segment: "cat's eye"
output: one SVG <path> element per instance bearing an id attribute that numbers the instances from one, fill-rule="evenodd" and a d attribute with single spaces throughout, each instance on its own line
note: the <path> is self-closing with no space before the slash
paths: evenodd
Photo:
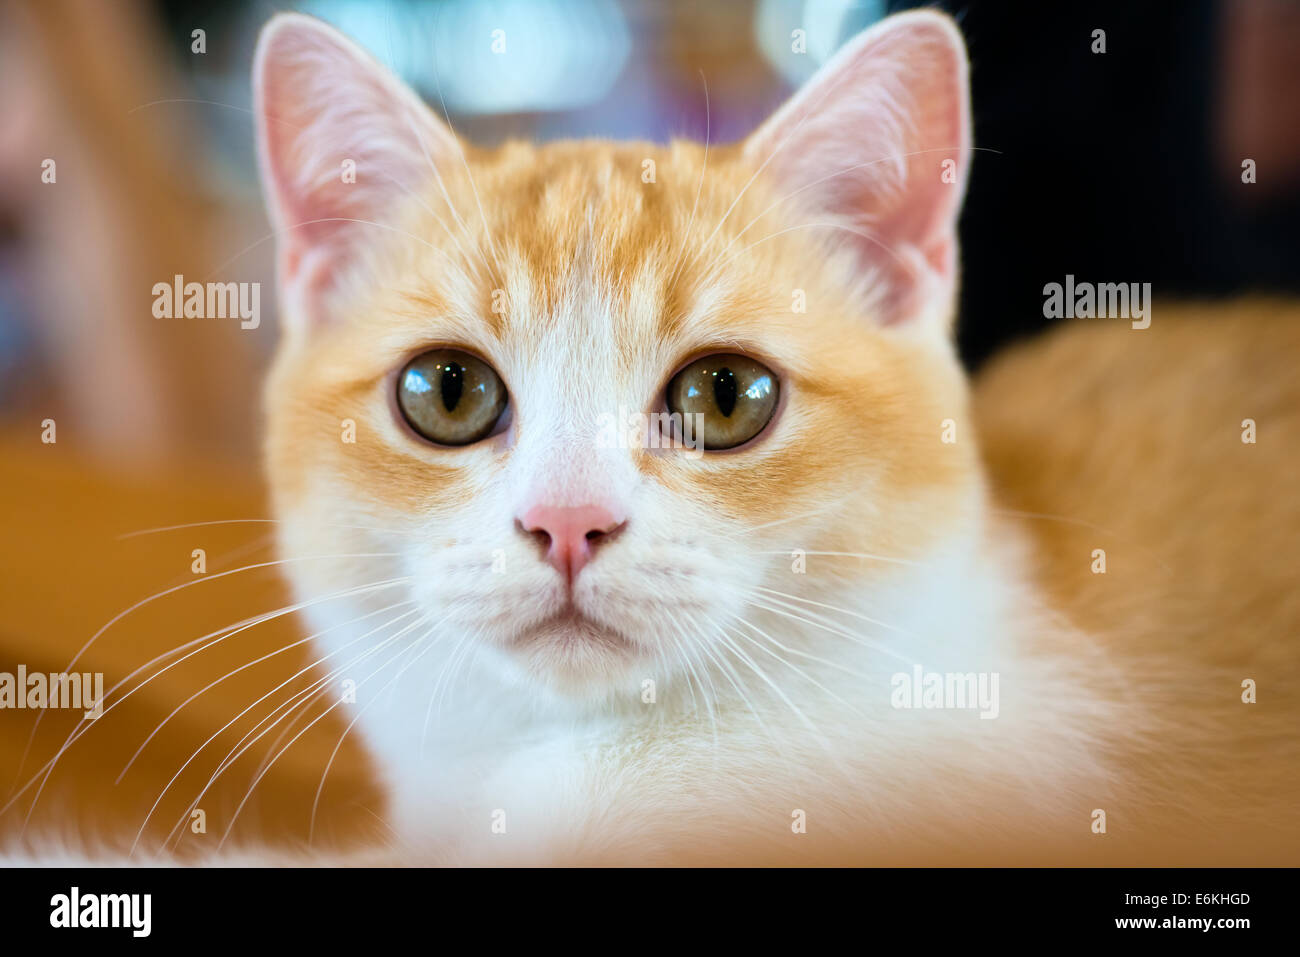
<path id="1" fill-rule="evenodd" d="M 775 413 L 780 388 L 776 374 L 755 360 L 736 354 L 718 354 L 697 359 L 674 376 L 667 388 L 667 404 L 670 412 L 699 417 L 692 420 L 698 426 L 695 432 L 706 450 L 731 449 L 748 441 L 762 431 Z"/>
<path id="2" fill-rule="evenodd" d="M 482 360 L 463 351 L 448 349 L 435 349 L 415 357 L 400 372 L 397 387 L 398 404 L 405 419 L 417 433 L 435 443 L 451 446 L 463 446 L 479 441 L 493 433 L 507 405 L 508 395 L 503 382 L 494 370 Z"/>

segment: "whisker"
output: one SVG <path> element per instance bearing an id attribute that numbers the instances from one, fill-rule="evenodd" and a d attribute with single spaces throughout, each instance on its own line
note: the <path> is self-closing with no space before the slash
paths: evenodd
<path id="1" fill-rule="evenodd" d="M 138 105 L 126 111 L 130 115 L 141 110 L 158 105 L 183 103 L 188 104 L 213 105 L 246 113 L 251 115 L 255 112 L 249 108 L 217 101 L 195 98 L 163 98 Z"/>
<path id="2" fill-rule="evenodd" d="M 460 654 L 471 644 L 475 637 L 472 632 L 466 631 L 457 641 L 448 655 L 434 683 L 426 710 L 426 716 L 422 727 L 420 753 L 424 754 L 427 743 L 428 731 L 435 704 L 439 701 L 440 693 L 449 672 Z"/>
<path id="3" fill-rule="evenodd" d="M 688 223 L 682 235 L 682 239 L 673 269 L 666 284 L 670 288 L 676 279 L 680 269 L 685 260 L 685 253 L 691 229 L 693 225 L 707 172 L 711 133 L 711 115 L 707 82 L 702 68 L 699 72 L 702 81 L 706 111 L 706 137 L 704 147 L 704 155 L 701 174 Z"/>
<path id="4" fill-rule="evenodd" d="M 228 519 L 178 524 L 139 530 L 117 535 L 118 541 L 146 535 L 193 528 L 235 524 L 289 524 L 288 520 L 265 518 L 253 518 L 249 519 Z M 398 530 L 358 525 L 321 522 L 317 524 L 327 527 L 367 530 L 392 534 L 405 534 Z"/>
<path id="5" fill-rule="evenodd" d="M 829 743 L 820 731 L 785 693 L 733 640 L 729 633 L 719 632 L 719 639 L 734 652 L 764 683 L 768 685 L 818 740 L 826 751 L 831 750 Z"/>
<path id="6" fill-rule="evenodd" d="M 756 607 L 774 614 L 811 625 L 829 633 L 844 638 L 862 646 L 876 651 L 910 665 L 915 665 L 915 661 L 879 643 L 847 631 L 833 624 L 826 624 L 824 619 L 820 621 L 804 617 L 786 608 L 770 605 L 756 599 L 751 599 L 749 603 Z"/>
<path id="7" fill-rule="evenodd" d="M 693 672 L 690 659 L 682 655 L 680 660 L 687 670 L 685 676 L 687 687 L 691 700 L 691 711 L 694 715 L 699 712 L 699 701 L 696 696 Z M 658 667 L 664 668 L 664 662 L 666 657 L 662 648 L 656 648 L 656 662 Z M 679 641 L 677 650 L 681 650 Z M 701 694 L 703 689 L 701 684 Z"/>
<path id="8" fill-rule="evenodd" d="M 163 590 L 136 603 L 114 617 L 97 631 L 73 657 L 64 668 L 65 672 L 71 670 L 89 647 L 113 625 L 134 611 L 161 598 L 178 591 L 231 575 L 262 568 L 274 567 L 299 561 L 320 560 L 334 560 L 378 557 L 387 558 L 402 557 L 400 552 L 377 552 L 375 553 L 360 553 L 299 556 L 252 564 L 203 576 L 194 580 Z"/>
<path id="9" fill-rule="evenodd" d="M 752 243 L 733 253 L 725 259 L 710 265 L 709 269 L 721 269 L 737 257 L 754 248 L 782 235 L 802 229 L 815 228 L 829 228 L 854 234 L 873 243 L 888 253 L 912 276 L 918 275 L 919 267 L 869 231 L 841 223 L 831 222 L 813 222 L 799 224 L 782 229 Z"/>
<path id="10" fill-rule="evenodd" d="M 748 224 L 733 236 L 723 251 L 747 232 L 750 228 L 774 209 L 801 193 L 851 172 L 879 164 L 936 152 L 950 153 L 964 151 L 979 151 L 1002 155 L 1002 151 L 984 147 L 945 147 L 919 150 L 895 154 L 856 164 L 827 175 L 813 182 L 803 185 L 779 198 L 750 220 Z"/>
<path id="11" fill-rule="evenodd" d="M 724 225 L 740 200 L 771 162 L 786 146 L 812 116 L 816 115 L 821 104 L 833 90 L 833 85 L 828 84 L 821 94 L 816 103 L 811 105 L 797 123 L 793 125 L 758 166 L 736 195 L 704 244 L 705 247 Z"/>
<path id="12" fill-rule="evenodd" d="M 930 569 L 932 565 L 914 560 L 895 558 L 867 553 L 832 551 L 814 551 L 799 549 L 804 555 L 838 557 L 853 557 L 893 564 Z M 782 549 L 780 550 L 767 550 L 754 552 L 754 554 L 773 555 L 789 555 L 793 549 Z"/>
<path id="13" fill-rule="evenodd" d="M 213 105 L 254 115 L 254 111 L 246 107 L 211 100 L 192 98 L 165 98 L 144 103 L 127 111 L 129 115 L 146 108 L 162 104 L 181 103 Z M 417 192 L 395 178 L 382 173 L 387 179 L 403 191 L 437 219 L 463 256 L 464 254 L 455 237 L 433 210 L 428 207 Z M 209 271 L 209 275 L 221 272 L 229 265 L 256 247 L 278 236 L 282 230 L 277 230 L 241 250 L 216 268 Z M 304 128 L 279 116 L 267 114 L 267 119 L 282 126 L 286 126 L 300 133 L 304 132 Z M 312 223 L 301 223 L 284 229 L 290 229 Z M 424 242 L 412 234 L 407 233 L 408 237 Z M 385 228 L 392 228 L 376 223 L 367 223 Z M 430 246 L 445 256 L 445 252 Z M 317 220 L 311 222 L 325 222 L 331 220 Z M 346 220 L 360 223 L 360 220 Z"/>
<path id="14" fill-rule="evenodd" d="M 184 833 L 183 828 L 191 813 L 215 783 L 238 759 L 282 722 L 301 708 L 309 706 L 328 690 L 330 683 L 346 670 L 386 649 L 428 619 L 422 615 L 414 621 L 404 626 L 393 635 L 366 649 L 294 694 L 285 702 L 275 708 L 244 735 L 220 762 L 208 781 L 163 841 L 163 847 L 176 836 L 176 847 Z M 281 711 L 285 712 L 258 734 L 258 729 Z M 292 703 L 301 697 L 297 704 Z"/>
<path id="15" fill-rule="evenodd" d="M 773 521 L 742 529 L 740 534 L 744 535 L 779 525 L 824 514 L 835 506 L 830 505 L 798 514 L 784 517 Z"/>
<path id="16" fill-rule="evenodd" d="M 149 810 L 127 855 L 133 854 L 152 816 L 170 788 L 185 770 L 211 742 L 215 740 L 236 722 L 260 703 L 290 683 L 331 657 L 382 629 L 390 626 L 403 618 L 416 613 L 419 609 L 412 609 L 385 622 L 375 629 L 344 645 L 335 652 L 328 653 L 310 664 L 253 702 L 204 741 L 179 768 L 168 781 Z M 409 600 L 391 605 L 370 614 L 380 614 L 391 610 L 396 607 L 415 603 Z M 309 641 L 334 629 L 327 629 L 302 640 Z M 130 766 L 129 761 L 114 784 L 119 783 L 122 777 Z M 142 746 L 130 760 L 134 761 L 144 746 Z M 360 619 L 354 619 L 350 624 Z"/>
<path id="17" fill-rule="evenodd" d="M 389 848 L 396 849 L 402 840 L 402 836 L 385 820 L 377 813 L 367 806 L 358 804 L 358 807 L 377 821 L 388 833 L 391 837 L 385 839 Z"/>
<path id="18" fill-rule="evenodd" d="M 412 103 L 405 103 L 404 120 L 418 145 L 423 156 L 433 172 L 438 186 L 453 218 L 459 226 L 463 236 L 483 263 L 484 267 L 490 270 L 490 266 L 470 234 L 447 190 L 437 167 L 433 160 L 427 144 L 416 123 Z M 456 236 L 438 213 L 433 210 L 418 193 L 412 190 L 406 190 L 427 213 L 436 219 L 439 225 L 447 236 L 452 241 L 461 257 L 468 262 L 470 258 Z M 386 8 L 385 13 L 386 40 L 389 46 L 390 66 L 392 65 L 391 32 L 391 14 Z"/>
<path id="19" fill-rule="evenodd" d="M 408 114 L 407 123 L 419 143 L 422 152 L 434 174 L 435 179 L 454 220 L 460 228 L 460 232 L 484 266 L 490 273 L 492 268 L 480 246 L 475 240 L 463 218 L 453 202 L 435 162 L 433 160 L 426 143 Z M 446 233 L 451 237 L 462 257 L 468 258 L 458 239 L 452 234 L 450 229 L 437 213 L 425 206 L 426 210 L 436 218 Z"/>
<path id="20" fill-rule="evenodd" d="M 310 682 L 307 686 L 295 692 L 265 715 L 242 737 L 219 764 L 218 770 L 214 773 L 213 780 L 227 769 L 254 744 L 287 718 L 291 725 L 295 722 L 294 713 L 309 705 L 327 692 L 331 684 L 347 670 L 394 644 L 429 620 L 421 613 L 415 620 L 404 625 L 396 632 Z M 259 699 L 263 700 L 300 675 L 311 670 L 333 654 L 323 657 Z M 381 628 L 377 628 L 344 645 L 348 648 Z M 398 616 L 396 620 L 408 617 L 410 613 L 418 612 L 418 608 L 409 613 Z M 258 733 L 268 721 L 272 723 Z M 392 625 L 392 620 L 383 626 Z M 266 767 L 264 762 L 259 768 Z"/>
<path id="21" fill-rule="evenodd" d="M 486 238 L 498 271 L 501 266 L 499 253 L 496 246 L 471 170 L 463 149 L 458 151 L 468 179 L 484 228 Z M 443 8 L 439 7 L 436 12 L 433 28 L 434 40 L 432 45 L 434 52 L 434 75 L 437 93 L 447 127 L 455 138 L 456 133 L 448 111 L 441 87 L 441 72 L 437 57 L 437 46 L 436 39 L 438 27 Z"/>
<path id="22" fill-rule="evenodd" d="M 991 511 L 1008 516 L 1029 519 L 1053 521 L 1085 528 L 1122 539 L 1134 542 L 1134 536 L 1079 519 L 1063 515 L 1047 513 L 1039 513 L 996 507 L 992 507 Z M 1166 563 L 1158 558 L 1153 556 L 1154 561 L 1170 574 L 1174 574 L 1173 569 Z"/>
<path id="23" fill-rule="evenodd" d="M 248 662 L 230 671 L 211 682 L 185 700 L 166 716 L 144 740 L 121 770 L 113 784 L 118 785 L 146 747 L 170 720 L 191 702 L 212 688 L 239 673 L 262 662 L 338 629 L 388 611 L 405 604 L 412 604 L 412 600 L 405 600 L 365 614 L 290 643 L 274 651 Z"/>
<path id="24" fill-rule="evenodd" d="M 156 657 L 115 684 L 105 694 L 106 698 L 150 665 L 196 644 L 200 644 L 217 634 L 222 636 L 180 658 L 151 675 L 103 710 L 102 718 L 150 682 L 189 657 L 215 645 L 234 635 L 263 622 L 294 612 L 310 605 L 374 591 L 411 580 L 405 577 L 347 589 L 325 596 L 281 608 L 274 612 L 246 619 L 233 626 L 226 626 Z M 10 798 L 0 809 L 0 814 L 5 813 L 37 780 L 41 782 L 26 815 L 21 833 L 25 830 L 46 783 L 62 755 L 93 726 L 88 719 L 83 717 L 54 756 L 41 767 L 25 785 L 14 791 Z M 28 753 L 36 736 L 35 726 L 28 741 L 24 756 Z M 44 712 L 40 712 L 34 724 L 38 725 Z"/>
<path id="25" fill-rule="evenodd" d="M 312 843 L 314 839 L 315 825 L 320 799 L 329 773 L 340 749 L 349 733 L 372 703 L 379 698 L 384 688 L 357 711 L 340 736 L 323 770 L 312 804 L 309 824 L 308 843 Z M 418 648 L 421 642 L 429 641 L 428 651 L 438 640 L 436 631 L 446 617 L 428 628 L 425 633 L 411 648 Z M 421 652 L 404 665 L 385 688 L 391 687 L 425 652 Z"/>
<path id="26" fill-rule="evenodd" d="M 838 662 L 818 656 L 784 645 L 761 628 L 743 618 L 737 616 L 736 620 L 770 642 L 782 651 L 791 654 L 817 662 L 855 677 L 869 680 L 872 676 L 848 667 Z M 828 694 L 857 713 L 857 709 L 842 699 L 837 697 L 833 692 L 819 684 L 807 675 L 803 675 Z"/>
<path id="27" fill-rule="evenodd" d="M 341 704 L 342 699 L 334 703 L 311 722 L 280 750 L 266 767 L 261 771 L 250 785 L 244 797 L 236 808 L 218 845 L 218 851 L 223 847 L 235 825 L 239 816 L 256 787 L 283 754 L 316 724 Z M 437 643 L 430 642 L 420 654 L 395 675 L 381 688 L 380 693 L 399 677 L 412 664 Z M 395 654 L 359 683 L 359 687 L 366 684 L 370 679 L 396 661 L 399 655 Z"/>
<path id="28" fill-rule="evenodd" d="M 913 633 L 907 630 L 872 617 L 847 609 L 762 586 L 756 586 L 758 590 L 772 596 L 778 596 L 773 601 L 780 599 L 786 599 L 812 605 L 853 617 L 909 637 L 916 637 Z"/>
<path id="29" fill-rule="evenodd" d="M 704 639 L 701 631 L 696 625 L 684 650 L 684 659 L 691 672 L 695 673 L 695 661 L 698 660 L 703 679 L 707 679 L 715 701 L 718 694 L 707 666 L 703 661 L 701 644 Z M 716 767 L 718 757 L 719 735 L 714 703 L 705 691 L 704 680 L 698 678 L 701 690 L 701 695 L 704 699 L 711 726 L 714 749 L 713 756 Z M 687 637 L 683 631 L 683 638 Z"/>
<path id="30" fill-rule="evenodd" d="M 447 251 L 410 232 L 383 223 L 346 217 L 326 217 L 296 223 L 279 228 L 251 243 L 209 273 L 217 274 L 249 252 L 265 243 L 278 238 L 283 234 L 303 227 L 325 223 L 344 222 L 370 226 L 405 236 L 430 249 L 447 260 L 451 259 Z"/>
<path id="31" fill-rule="evenodd" d="M 712 649 L 707 642 L 700 645 L 701 651 L 712 660 L 735 690 L 741 701 L 750 712 L 764 733 L 776 744 L 779 740 L 763 720 L 759 709 L 755 708 L 749 697 L 745 692 L 738 680 L 739 676 L 726 660 L 715 655 Z M 721 629 L 716 622 L 709 620 L 715 631 L 713 637 L 722 637 Z"/>

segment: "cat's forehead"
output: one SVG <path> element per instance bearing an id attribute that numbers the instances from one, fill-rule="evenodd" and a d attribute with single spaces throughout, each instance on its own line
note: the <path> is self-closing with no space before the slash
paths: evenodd
<path id="1" fill-rule="evenodd" d="M 446 184 L 453 207 L 426 221 L 427 234 L 440 250 L 426 260 L 419 278 L 421 292 L 450 314 L 481 320 L 496 341 L 538 342 L 563 336 L 573 345 L 584 335 L 590 348 L 606 347 L 611 355 L 629 356 L 651 345 L 674 341 L 745 337 L 744 317 L 771 311 L 786 294 L 769 270 L 755 269 L 744 255 L 746 244 L 770 232 L 767 222 L 736 239 L 753 220 L 764 192 L 732 150 L 715 148 L 710 155 L 698 144 L 676 142 L 668 146 L 583 141 L 537 146 L 515 142 L 476 157 Z"/>
<path id="2" fill-rule="evenodd" d="M 567 141 L 538 146 L 515 141 L 489 153 L 466 170 L 485 202 L 484 212 L 495 234 L 509 237 L 535 269 L 552 271 L 590 243 L 601 253 L 600 261 L 615 273 L 682 238 L 680 234 L 691 211 L 707 217 L 714 200 L 730 190 L 735 164 L 714 150 L 711 175 L 705 167 L 705 150 L 697 144 L 677 141 L 668 146 L 645 143 L 617 143 L 601 141 Z"/>

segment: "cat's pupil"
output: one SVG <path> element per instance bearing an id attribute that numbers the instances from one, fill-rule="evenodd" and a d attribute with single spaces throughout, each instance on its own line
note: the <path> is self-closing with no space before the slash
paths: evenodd
<path id="1" fill-rule="evenodd" d="M 440 383 L 440 392 L 445 409 L 449 412 L 453 412 L 461 397 L 464 386 L 464 369 L 459 363 L 449 362 L 444 365 Z"/>
<path id="2" fill-rule="evenodd" d="M 724 417 L 730 417 L 735 407 L 737 400 L 737 387 L 735 374 L 728 368 L 725 367 L 714 374 L 714 394 L 716 406 Z"/>

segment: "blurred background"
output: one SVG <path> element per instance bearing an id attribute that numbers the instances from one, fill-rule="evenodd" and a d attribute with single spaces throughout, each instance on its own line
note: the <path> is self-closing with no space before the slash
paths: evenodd
<path id="1" fill-rule="evenodd" d="M 5 0 L 0 11 L 0 423 L 32 435 L 46 416 L 61 423 L 62 437 L 114 467 L 137 468 L 195 452 L 247 465 L 257 453 L 257 377 L 275 342 L 273 315 L 255 332 L 224 323 L 158 321 L 150 313 L 152 283 L 179 274 L 266 282 L 265 310 L 270 311 L 273 246 L 261 208 L 254 160 L 249 75 L 256 32 L 281 4 L 168 0 Z M 973 369 L 1009 340 L 1042 327 L 1041 284 L 1065 275 L 1152 283 L 1157 297 L 1217 296 L 1245 290 L 1295 292 L 1300 278 L 1300 5 L 1289 0 L 1188 0 L 1026 4 L 976 1 L 937 4 L 958 17 L 970 45 L 977 154 L 963 224 L 962 354 Z M 850 36 L 906 3 L 852 0 L 311 0 L 289 6 L 333 22 L 389 64 L 475 142 L 575 136 L 740 139 Z M 487 39 L 504 28 L 509 56 L 494 56 Z M 57 183 L 42 183 L 42 161 L 57 161 Z M 1242 161 L 1255 160 L 1257 182 L 1242 183 Z M 1106 30 L 1106 53 L 1092 53 L 1095 29 Z M 806 31 L 806 53 L 791 51 L 795 29 Z"/>
<path id="2" fill-rule="evenodd" d="M 587 136 L 734 141 L 746 135 L 848 38 L 906 3 L 865 0 L 315 0 L 285 6 L 262 0 L 0 0 L 0 525 L 0 672 L 63 670 L 88 640 L 132 604 L 167 590 L 89 644 L 78 668 L 106 672 L 107 686 L 210 630 L 287 603 L 273 559 L 258 462 L 260 378 L 275 346 L 273 248 L 256 178 L 249 74 L 257 30 L 277 10 L 298 9 L 336 24 L 399 73 L 472 142 Z M 1211 298 L 1247 292 L 1300 293 L 1300 4 L 1289 0 L 1120 0 L 1116 2 L 970 2 L 936 4 L 956 16 L 970 45 L 976 153 L 962 225 L 961 354 L 973 371 L 1008 343 L 1044 329 L 1042 286 L 1069 273 L 1091 281 L 1151 282 L 1156 298 Z M 200 756 L 215 726 L 309 663 L 290 619 L 280 619 L 160 674 L 65 757 L 35 803 L 32 782 L 76 725 L 77 713 L 0 711 L 0 840 L 31 827 L 134 833 L 164 793 L 147 845 L 179 830 L 191 843 L 215 840 L 237 817 L 243 836 L 303 841 L 313 834 L 374 836 L 382 805 L 361 751 L 345 740 L 345 723 L 307 707 L 263 741 L 205 798 L 215 825 L 209 836 L 183 829 L 187 803 L 262 711 L 237 720 Z M 179 273 L 192 281 L 263 282 L 261 326 L 247 331 L 234 321 L 167 321 L 152 316 L 152 286 Z M 193 589 L 195 549 L 206 552 L 206 573 L 242 572 Z M 313 729 L 283 760 L 272 750 L 290 731 Z M 234 813 L 262 769 L 271 772 L 243 816 Z M 493 55 L 489 39 L 503 28 L 508 56 Z M 1095 30 L 1105 30 L 1105 53 L 1093 53 Z M 794 30 L 804 30 L 805 52 L 793 51 Z M 1244 161 L 1253 160 L 1255 182 L 1243 182 Z M 168 793 L 169 775 L 189 767 Z"/>

